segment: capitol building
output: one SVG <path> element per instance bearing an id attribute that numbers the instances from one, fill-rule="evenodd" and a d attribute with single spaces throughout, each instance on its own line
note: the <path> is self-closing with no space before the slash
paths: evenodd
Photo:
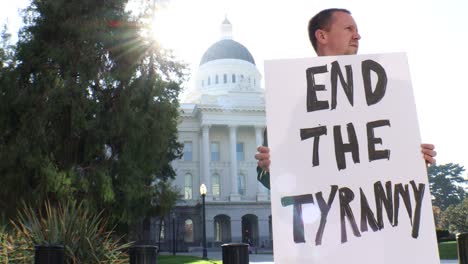
<path id="1" fill-rule="evenodd" d="M 178 128 L 178 140 L 184 145 L 182 158 L 173 162 L 177 174 L 174 184 L 181 192 L 179 200 L 169 218 L 162 220 L 152 220 L 151 237 L 160 235 L 161 250 L 173 250 L 174 245 L 180 251 L 188 251 L 200 249 L 202 245 L 203 225 L 200 189 L 201 183 L 207 186 L 206 203 L 206 233 L 208 249 L 218 247 L 227 242 L 247 242 L 256 247 L 272 248 L 271 210 L 269 192 L 257 181 L 255 153 L 257 146 L 263 143 L 263 132 L 266 124 L 265 111 L 264 90 L 261 86 L 262 75 L 257 68 L 254 58 L 247 48 L 240 43 L 233 40 L 231 23 L 226 18 L 221 25 L 221 39 L 209 47 L 201 58 L 198 70 L 194 77 L 195 84 L 185 101 L 181 103 L 181 118 Z"/>

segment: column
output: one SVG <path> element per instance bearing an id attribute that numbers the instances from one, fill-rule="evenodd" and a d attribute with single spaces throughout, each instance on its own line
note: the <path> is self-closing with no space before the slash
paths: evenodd
<path id="1" fill-rule="evenodd" d="M 231 185 L 231 191 L 230 200 L 233 201 L 240 201 L 240 196 L 238 192 L 237 180 L 238 176 L 237 159 L 237 153 L 236 149 L 237 139 L 237 127 L 230 124 L 229 128 L 230 150 L 230 161 L 231 167 L 230 165 Z"/>
<path id="2" fill-rule="evenodd" d="M 200 177 L 204 180 L 201 180 L 200 184 L 203 183 L 206 185 L 207 189 L 206 200 L 211 200 L 211 189 L 212 191 L 211 185 L 211 181 L 210 168 L 209 166 L 211 157 L 210 156 L 210 152 L 209 131 L 209 126 L 207 125 L 203 125 L 202 130 L 202 136 L 203 154 L 202 158 L 203 162 L 203 170 L 202 168 L 203 177 Z M 200 186 L 197 186 L 198 190 Z"/>
<path id="3" fill-rule="evenodd" d="M 260 201 L 267 201 L 268 199 L 268 195 L 267 190 L 263 185 L 261 182 L 257 181 L 257 200 Z M 263 145 L 263 133 L 264 127 L 262 126 L 255 126 L 255 133 L 256 141 L 256 145 L 259 146 Z M 256 170 L 255 173 L 256 175 Z"/>
<path id="4" fill-rule="evenodd" d="M 257 147 L 263 145 L 263 138 L 262 133 L 263 135 L 263 128 L 264 130 L 263 126 L 255 126 L 255 131 L 256 145 Z"/>

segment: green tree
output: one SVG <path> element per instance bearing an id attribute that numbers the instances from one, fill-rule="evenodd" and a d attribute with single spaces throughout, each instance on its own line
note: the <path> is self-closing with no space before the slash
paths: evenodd
<path id="1" fill-rule="evenodd" d="M 170 53 L 158 47 L 157 43 L 145 36 L 144 16 L 132 17 L 125 10 L 126 0 L 97 1 L 93 0 L 33 0 L 24 13 L 25 26 L 21 29 L 14 56 L 15 63 L 10 71 L 2 70 L 0 93 L 0 175 L 3 190 L 0 194 L 0 208 L 4 208 L 7 215 L 13 216 L 20 200 L 39 207 L 47 199 L 53 202 L 73 199 L 84 202 L 88 207 L 98 211 L 104 209 L 113 221 L 126 225 L 142 219 L 155 207 L 154 199 L 160 191 L 156 180 L 166 182 L 176 175 L 169 163 L 181 155 L 181 146 L 177 141 L 178 96 L 184 77 L 184 66 L 176 61 Z"/>
<path id="2" fill-rule="evenodd" d="M 443 210 L 449 206 L 459 204 L 467 195 L 465 190 L 459 185 L 465 182 L 465 180 L 462 175 L 465 169 L 461 166 L 457 164 L 449 163 L 448 164 L 438 165 L 433 165 L 428 168 L 428 172 L 431 192 L 434 197 L 433 205 L 440 207 Z"/>
<path id="3" fill-rule="evenodd" d="M 442 212 L 441 220 L 442 226 L 443 226 L 453 233 L 464 232 L 468 232 L 468 198 L 465 198 L 460 204 L 456 205 L 450 205 L 446 210 Z"/>

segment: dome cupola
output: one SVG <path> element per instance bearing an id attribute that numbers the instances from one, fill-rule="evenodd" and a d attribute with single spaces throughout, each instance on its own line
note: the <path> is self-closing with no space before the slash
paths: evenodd
<path id="1" fill-rule="evenodd" d="M 262 77 L 256 66 L 255 61 L 252 55 L 246 47 L 240 43 L 232 39 L 232 25 L 226 17 L 220 26 L 221 32 L 220 40 L 211 45 L 202 56 L 195 80 L 195 88 L 187 98 L 187 102 L 196 103 L 200 103 L 204 105 L 217 105 L 229 108 L 234 107 L 246 107 L 264 105 L 263 95 L 264 91 L 260 86 Z"/>
<path id="2" fill-rule="evenodd" d="M 255 62 L 253 57 L 246 47 L 239 43 L 231 39 L 223 39 L 211 45 L 208 49 L 204 54 L 200 62 L 200 66 L 210 61 L 222 59 L 234 59 L 243 60 L 251 63 L 255 65 Z"/>

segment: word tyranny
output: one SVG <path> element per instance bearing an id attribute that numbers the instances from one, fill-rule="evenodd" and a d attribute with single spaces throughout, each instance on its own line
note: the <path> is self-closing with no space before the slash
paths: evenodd
<path id="1" fill-rule="evenodd" d="M 385 188 L 379 180 L 374 185 L 374 193 L 376 208 L 376 216 L 370 207 L 366 195 L 360 187 L 360 227 L 358 227 L 353 211 L 350 205 L 354 199 L 355 195 L 353 191 L 347 187 L 340 188 L 336 185 L 331 185 L 331 190 L 327 201 L 326 202 L 321 191 L 315 194 L 315 201 L 312 194 L 307 194 L 282 197 L 280 202 L 284 208 L 292 205 L 293 211 L 293 238 L 295 243 L 305 243 L 304 226 L 302 215 L 302 205 L 307 204 L 318 204 L 321 213 L 320 224 L 316 234 L 315 245 L 321 245 L 329 213 L 333 205 L 335 197 L 338 191 L 340 213 L 341 231 L 341 243 L 346 243 L 348 239 L 346 227 L 348 221 L 355 237 L 361 237 L 361 232 L 367 232 L 369 226 L 375 232 L 384 229 L 383 211 L 385 210 L 389 221 L 393 227 L 398 226 L 400 201 L 402 199 L 406 209 L 412 228 L 411 237 L 418 238 L 421 218 L 421 210 L 425 187 L 422 183 L 417 184 L 413 181 L 410 182 L 415 204 L 413 212 L 409 185 L 400 183 L 392 185 L 391 181 L 386 181 Z"/>

